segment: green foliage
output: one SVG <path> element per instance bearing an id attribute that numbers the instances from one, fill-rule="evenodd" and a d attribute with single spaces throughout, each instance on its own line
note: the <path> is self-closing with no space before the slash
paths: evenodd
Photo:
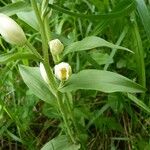
<path id="1" fill-rule="evenodd" d="M 55 150 L 53 149 L 57 150 L 61 150 L 59 149 L 66 150 L 79 150 L 80 149 L 80 145 L 73 145 L 68 142 L 70 141 L 68 141 L 66 136 L 62 135 L 60 136 L 55 138 L 51 140 L 47 143 L 46 143 L 42 149 L 40 150 Z"/>
<path id="2" fill-rule="evenodd" d="M 107 71 L 103 71 L 91 69 L 87 70 L 84 70 L 80 72 L 77 74 L 71 76 L 70 78 L 60 90 L 60 91 L 65 92 L 67 92 L 80 89 L 87 89 L 96 90 L 109 93 L 114 92 L 124 92 L 135 93 L 144 92 L 145 90 L 143 87 L 124 77 L 118 74 L 111 72 Z"/>
<path id="3" fill-rule="evenodd" d="M 141 19 L 143 25 L 146 33 L 147 33 L 148 38 L 150 41 L 150 28 L 149 30 L 150 22 L 150 14 L 148 9 L 144 0 L 140 1 L 141 0 L 136 0 L 137 2 L 137 9 Z"/>
<path id="4" fill-rule="evenodd" d="M 0 149 L 6 149 L 49 150 L 130 150 L 149 150 L 150 144 L 150 127 L 149 129 L 150 121 L 150 90 L 149 86 L 150 82 L 150 75 L 149 71 L 150 67 L 149 54 L 150 28 L 150 2 L 142 0 L 58 0 L 0 0 L 0 12 L 10 16 L 22 27 L 28 40 L 25 46 L 9 45 L 0 35 L 0 137 Z M 60 82 L 54 75 L 54 66 L 61 62 L 68 62 L 72 68 L 72 74 L 67 81 Z M 48 44 L 49 41 L 58 38 L 64 45 L 64 49 L 63 53 L 54 57 L 51 53 Z M 46 83 L 43 79 L 39 67 L 41 61 L 45 68 L 50 82 Z"/>
<path id="5" fill-rule="evenodd" d="M 129 49 L 119 46 L 113 44 L 104 40 L 104 39 L 98 37 L 92 36 L 91 37 L 87 37 L 81 41 L 76 42 L 72 44 L 71 44 L 67 47 L 66 48 L 64 52 L 64 56 L 65 55 L 71 52 L 81 51 L 86 50 L 93 49 L 99 47 L 107 47 L 112 48 L 121 49 L 132 52 L 132 51 L 129 50 Z"/>
<path id="6" fill-rule="evenodd" d="M 41 76 L 40 71 L 38 67 L 29 67 L 21 65 L 19 68 L 21 75 L 23 79 L 26 84 L 35 95 L 39 98 L 47 102 L 48 103 L 52 104 L 55 103 L 55 99 L 56 99 L 55 97 L 50 91 L 47 84 L 46 84 Z"/>
<path id="7" fill-rule="evenodd" d="M 36 56 L 31 53 L 27 53 L 20 52 L 16 53 L 9 53 L 1 54 L 0 57 L 0 64 L 6 64 L 6 63 L 20 59 L 35 59 L 36 60 L 37 59 Z"/>
<path id="8" fill-rule="evenodd" d="M 9 16 L 13 15 L 21 11 L 28 11 L 30 9 L 29 4 L 30 3 L 25 2 L 27 3 L 20 1 L 19 1 L 15 3 L 11 3 L 5 6 L 0 8 L 0 13 L 3 13 Z"/>

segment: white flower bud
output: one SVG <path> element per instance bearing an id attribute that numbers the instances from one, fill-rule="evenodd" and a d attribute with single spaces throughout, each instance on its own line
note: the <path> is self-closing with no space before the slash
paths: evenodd
<path id="1" fill-rule="evenodd" d="M 70 65 L 67 63 L 63 62 L 59 63 L 61 64 L 55 65 L 54 69 L 55 75 L 59 80 L 63 81 L 64 80 L 68 80 L 69 76 L 72 74 L 72 70 Z"/>
<path id="2" fill-rule="evenodd" d="M 59 39 L 56 39 L 49 41 L 49 44 L 50 50 L 53 55 L 57 55 L 61 53 L 63 51 L 64 47 L 64 46 L 60 41 Z"/>
<path id="3" fill-rule="evenodd" d="M 42 77 L 46 83 L 49 83 L 49 80 L 44 66 L 43 63 L 40 62 L 40 72 Z"/>
<path id="4" fill-rule="evenodd" d="M 1 13 L 0 14 L 0 33 L 2 36 L 8 43 L 13 44 L 20 45 L 20 46 L 25 44 L 26 40 L 27 40 L 25 35 L 21 27 L 12 19 L 6 15 Z"/>

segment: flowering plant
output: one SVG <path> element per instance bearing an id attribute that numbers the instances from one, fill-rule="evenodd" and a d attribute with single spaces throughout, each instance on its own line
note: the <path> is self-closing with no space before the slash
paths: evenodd
<path id="1" fill-rule="evenodd" d="M 128 137 L 126 121 L 130 121 L 125 117 L 132 114 L 131 107 L 128 113 L 124 115 L 124 111 L 130 100 L 134 102 L 139 107 L 149 113 L 150 109 L 141 101 L 137 98 L 144 99 L 146 88 L 146 81 L 144 63 L 144 56 L 142 50 L 142 44 L 136 44 L 142 42 L 138 30 L 138 26 L 136 22 L 136 18 L 134 13 L 135 3 L 133 0 L 121 1 L 112 11 L 107 14 L 102 14 L 96 13 L 91 15 L 87 14 L 81 14 L 56 6 L 54 1 L 44 0 L 42 1 L 30 0 L 30 2 L 18 1 L 13 3 L 9 7 L 11 11 L 9 13 L 0 10 L 0 23 L 1 47 L 5 49 L 5 43 L 13 52 L 4 51 L 0 56 L 0 63 L 6 65 L 10 70 L 16 68 L 15 74 L 19 72 L 16 80 L 11 84 L 9 83 L 11 91 L 19 92 L 13 88 L 17 83 L 23 92 L 23 96 L 18 100 L 24 100 L 32 105 L 32 109 L 30 109 L 30 104 L 28 104 L 28 109 L 19 116 L 11 114 L 7 109 L 4 102 L 0 104 L 0 112 L 3 108 L 8 115 L 17 125 L 15 130 L 17 134 L 6 131 L 10 137 L 26 146 L 28 149 L 32 149 L 51 150 L 83 150 L 89 149 L 98 141 L 104 143 L 106 136 L 103 140 L 98 140 L 101 132 L 108 137 L 107 131 L 111 130 L 111 135 L 116 136 L 119 132 L 123 132 L 126 136 L 129 149 L 131 149 Z M 126 13 L 130 16 L 126 20 L 131 26 L 134 44 L 140 46 L 133 51 L 128 48 L 133 49 L 130 44 L 122 43 L 129 30 L 129 26 L 122 25 L 113 31 L 109 28 L 112 33 L 116 30 L 120 33 L 120 27 L 122 31 L 118 39 L 116 44 L 109 41 L 116 41 L 117 34 L 113 37 L 109 36 L 108 31 L 102 36 L 99 28 L 101 28 L 111 20 L 122 16 L 126 17 Z M 28 120 L 29 112 L 34 112 L 43 117 L 41 123 L 42 129 L 35 139 L 33 135 L 31 139 L 23 139 L 24 137 L 29 137 L 28 134 L 35 135 L 29 132 L 30 124 L 23 124 L 21 119 Z M 124 73 L 123 67 L 127 67 L 127 62 L 125 63 L 122 56 L 131 56 L 135 59 L 134 65 L 129 67 L 131 71 L 135 66 L 137 73 L 134 77 Z M 90 7 L 86 12 L 97 10 L 93 2 L 80 2 L 85 3 Z M 117 113 L 123 115 L 120 124 L 114 119 Z M 81 18 L 87 19 L 91 21 L 88 26 L 84 25 Z M 114 55 L 120 50 L 119 60 L 114 61 Z M 114 141 L 115 137 L 113 137 L 107 144 L 114 145 Z M 98 25 L 94 22 L 96 20 L 105 20 Z M 65 3 L 64 6 L 69 8 L 71 2 Z M 33 147 L 28 146 L 27 142 L 33 143 Z M 113 67 L 108 71 L 111 64 L 117 65 Z M 70 15 L 72 20 L 69 20 L 66 16 Z M 60 22 L 61 16 L 65 13 L 64 17 Z M 44 116 L 49 118 L 44 122 Z M 54 132 L 50 137 L 52 127 Z M 45 141 L 45 133 L 49 134 L 48 135 Z M 15 14 L 13 8 L 17 6 Z M 63 30 L 63 25 L 66 26 L 66 30 Z M 4 119 L 2 112 L 0 118 Z M 13 13 L 18 16 L 13 18 Z M 16 62 L 11 67 L 11 62 Z M 61 15 L 57 12 L 52 10 L 60 11 Z M 85 34 L 83 29 L 87 27 Z M 25 82 L 26 86 L 21 87 Z M 106 116 L 102 115 L 107 111 Z M 28 8 L 24 12 L 25 6 Z M 91 137 L 97 135 L 92 140 Z M 80 36 L 76 35 L 79 31 Z M 13 100 L 16 98 L 13 94 Z M 114 2 L 111 6 L 116 5 Z M 101 34 L 97 34 L 98 30 Z M 18 7 L 21 12 L 18 12 Z M 108 51 L 109 48 L 113 51 Z M 77 21 L 79 25 L 76 26 Z M 121 124 L 123 121 L 123 127 Z M 98 145 L 96 148 L 99 149 Z"/>

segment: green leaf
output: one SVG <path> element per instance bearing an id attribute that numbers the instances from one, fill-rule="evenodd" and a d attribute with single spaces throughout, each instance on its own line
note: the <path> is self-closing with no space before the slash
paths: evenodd
<path id="1" fill-rule="evenodd" d="M 111 57 L 109 61 L 109 58 L 110 56 L 106 53 L 95 52 L 91 52 L 90 55 L 96 62 L 100 65 L 106 64 L 108 61 L 108 59 L 110 64 L 113 63 L 113 59 Z"/>
<path id="2" fill-rule="evenodd" d="M 17 13 L 16 13 L 19 18 L 30 26 L 34 29 L 38 31 L 39 29 L 39 27 L 37 19 L 35 14 L 33 10 L 31 9 L 27 11 L 21 11 Z M 12 0 L 13 4 L 14 3 L 18 2 L 18 0 Z"/>
<path id="3" fill-rule="evenodd" d="M 114 19 L 120 17 L 122 17 L 129 14 L 134 10 L 135 6 L 135 1 L 133 0 L 128 0 L 124 1 L 121 1 L 112 12 L 103 14 L 85 14 L 72 12 L 72 10 L 68 10 L 63 8 L 56 5 L 49 4 L 49 7 L 58 11 L 72 16 L 81 18 L 86 19 L 90 19 L 95 21 L 96 20 L 109 19 L 107 18 L 112 19 Z"/>
<path id="4" fill-rule="evenodd" d="M 23 143 L 22 139 L 21 139 L 17 136 L 8 130 L 6 130 L 8 135 L 15 141 L 17 141 L 21 143 Z"/>
<path id="5" fill-rule="evenodd" d="M 148 9 L 146 5 L 144 0 L 136 0 L 137 4 L 137 9 L 141 19 L 146 32 L 149 40 L 150 40 L 150 14 Z"/>
<path id="6" fill-rule="evenodd" d="M 140 35 L 140 33 L 137 22 L 136 23 L 136 18 L 134 14 L 132 16 L 134 21 L 132 21 L 132 29 L 131 27 L 132 31 L 131 29 L 132 33 L 131 31 L 132 35 L 132 41 L 133 49 L 135 53 L 134 57 L 136 64 L 136 69 L 138 76 L 138 82 L 144 87 L 146 87 L 146 78 L 145 69 L 144 54 L 144 50 L 142 38 Z"/>
<path id="7" fill-rule="evenodd" d="M 124 47 L 116 45 L 105 40 L 99 37 L 94 36 L 90 36 L 88 37 L 87 37 L 80 41 L 75 42 L 71 44 L 65 48 L 64 55 L 65 55 L 72 52 L 87 50 L 99 47 L 107 47 L 112 48 L 125 50 L 131 52 L 130 50 Z"/>
<path id="8" fill-rule="evenodd" d="M 77 145 L 69 143 L 69 142 L 66 136 L 64 135 L 60 135 L 62 136 L 59 136 L 51 140 L 43 146 L 41 150 L 79 150 L 80 149 L 80 145 Z"/>
<path id="9" fill-rule="evenodd" d="M 29 3 L 27 2 L 17 1 L 19 2 L 9 4 L 3 7 L 0 7 L 0 13 L 3 13 L 9 16 L 11 16 L 19 12 L 24 11 L 29 11 L 31 9 Z"/>
<path id="10" fill-rule="evenodd" d="M 49 89 L 47 84 L 45 82 L 41 76 L 40 71 L 38 67 L 30 67 L 22 65 L 20 65 L 19 68 L 20 73 L 23 79 L 26 84 L 35 95 L 42 100 L 46 101 L 47 103 L 54 104 L 56 99 L 55 98 L 54 96 Z"/>
<path id="11" fill-rule="evenodd" d="M 72 91 L 80 89 L 85 89 L 96 90 L 108 93 L 115 92 L 124 92 L 137 93 L 144 92 L 145 90 L 144 88 L 131 80 L 121 75 L 109 71 L 105 71 L 92 69 L 88 69 L 80 72 L 71 76 L 69 80 L 67 81 L 66 82 L 62 88 L 60 88 L 60 91 L 65 92 Z"/>
<path id="12" fill-rule="evenodd" d="M 34 12 L 33 11 L 29 11 L 27 12 L 21 12 L 17 13 L 17 16 L 26 23 L 34 29 L 38 31 L 39 30 L 39 26 Z"/>
<path id="13" fill-rule="evenodd" d="M 20 59 L 32 59 L 37 60 L 38 58 L 33 54 L 25 52 L 23 53 L 24 52 L 20 52 L 16 53 L 11 53 L 1 54 L 0 57 L 0 64 L 4 64 L 9 62 L 12 61 Z"/>
<path id="14" fill-rule="evenodd" d="M 146 104 L 145 104 L 140 100 L 133 95 L 128 93 L 128 98 L 133 101 L 133 102 L 137 104 L 137 106 L 141 107 L 142 109 L 149 113 L 150 113 L 150 109 L 147 105 L 146 107 Z"/>

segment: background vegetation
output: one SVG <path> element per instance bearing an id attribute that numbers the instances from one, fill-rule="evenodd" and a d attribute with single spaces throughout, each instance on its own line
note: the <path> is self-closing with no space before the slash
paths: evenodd
<path id="1" fill-rule="evenodd" d="M 46 7 L 51 14 L 48 20 L 50 31 L 50 39 L 59 38 L 66 47 L 72 43 L 83 39 L 90 36 L 95 36 L 100 37 L 111 43 L 125 47 L 134 52 L 134 54 L 106 44 L 109 47 L 93 46 L 95 41 L 91 39 L 82 44 L 78 43 L 70 50 L 74 51 L 63 56 L 63 61 L 68 62 L 72 67 L 73 73 L 77 73 L 84 69 L 89 69 L 106 70 L 118 73 L 136 82 L 148 90 L 142 94 L 133 94 L 125 93 L 128 91 L 106 93 L 98 90 L 77 90 L 72 92 L 73 98 L 73 108 L 74 116 L 78 124 L 78 128 L 80 131 L 80 136 L 84 149 L 91 150 L 150 150 L 150 86 L 150 29 L 150 1 L 138 0 L 53 0 L 49 0 L 49 4 Z M 0 36 L 0 150 L 37 150 L 42 148 L 44 144 L 56 137 L 62 137 L 56 143 L 57 147 L 60 144 L 59 150 L 65 147 L 65 138 L 59 135 L 64 135 L 64 126 L 61 120 L 61 115 L 53 105 L 43 101 L 35 95 L 25 84 L 19 72 L 18 65 L 22 64 L 31 67 L 39 66 L 39 61 L 32 55 L 28 55 L 29 48 L 25 46 L 22 47 L 8 44 Z M 33 8 L 28 0 L 21 1 L 17 0 L 0 0 L 0 12 L 10 16 L 22 27 L 25 32 L 26 36 L 32 45 L 37 49 L 40 54 L 42 53 L 41 38 L 39 30 L 39 24 L 34 13 Z M 54 67 L 54 62 L 49 54 L 51 67 Z M 80 50 L 80 46 L 84 44 L 84 50 L 87 45 L 87 50 L 85 51 Z M 42 10 L 42 0 L 36 0 Z M 86 75 L 89 80 L 94 77 Z M 75 53 L 75 48 L 78 50 Z M 68 145 L 66 150 L 69 150 Z M 51 150 L 50 147 L 46 150 Z M 101 78 L 105 78 L 103 75 Z M 78 44 L 80 45 L 77 49 Z"/>

